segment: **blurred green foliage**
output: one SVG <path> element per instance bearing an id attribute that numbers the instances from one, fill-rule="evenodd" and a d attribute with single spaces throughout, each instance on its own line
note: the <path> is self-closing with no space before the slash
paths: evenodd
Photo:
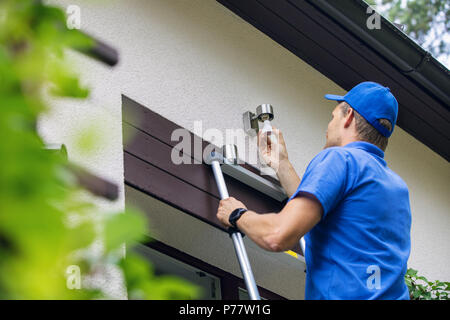
<path id="1" fill-rule="evenodd" d="M 405 281 L 408 287 L 410 295 L 410 300 L 450 300 L 450 282 L 434 281 L 428 281 L 425 277 L 417 275 L 418 271 L 409 267 L 405 275 Z"/>
<path id="2" fill-rule="evenodd" d="M 81 86 L 78 76 L 70 69 L 63 52 L 68 48 L 89 48 L 92 44 L 91 40 L 76 30 L 67 30 L 64 12 L 58 8 L 45 5 L 33 0 L 2 0 L 0 4 L 0 236 L 0 299 L 80 299 L 109 298 L 102 289 L 82 286 L 78 289 L 71 289 L 69 285 L 74 279 L 68 279 L 68 270 L 74 266 L 79 268 L 82 279 L 93 274 L 97 266 L 103 263 L 112 263 L 123 271 L 129 298 L 140 299 L 170 299 L 195 298 L 198 294 L 198 288 L 184 281 L 171 277 L 155 277 L 151 266 L 137 255 L 128 252 L 126 259 L 121 256 L 121 244 L 141 241 L 148 223 L 141 214 L 133 211 L 108 215 L 97 212 L 95 206 L 87 200 L 67 165 L 66 160 L 61 154 L 47 151 L 43 142 L 37 133 L 36 126 L 37 119 L 47 108 L 44 97 L 47 93 L 57 97 L 86 98 L 90 91 Z M 103 243 L 101 254 L 95 258 L 83 253 L 99 241 Z"/>

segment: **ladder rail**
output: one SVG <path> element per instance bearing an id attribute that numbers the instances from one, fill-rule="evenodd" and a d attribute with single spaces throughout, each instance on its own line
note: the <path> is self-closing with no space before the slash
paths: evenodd
<path id="1" fill-rule="evenodd" d="M 231 236 L 240 267 L 249 295 L 251 300 L 261 300 L 258 290 L 244 244 L 243 239 L 241 233 L 236 231 L 231 233 Z M 220 164 L 218 159 L 212 159 L 211 164 L 214 175 L 221 199 L 225 199 L 229 197 L 228 191 L 226 185 L 221 168 Z"/>

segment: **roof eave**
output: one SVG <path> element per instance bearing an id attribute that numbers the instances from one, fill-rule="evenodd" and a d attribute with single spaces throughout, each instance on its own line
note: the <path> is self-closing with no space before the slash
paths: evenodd
<path id="1" fill-rule="evenodd" d="M 414 80 L 436 98 L 440 100 L 449 111 L 450 109 L 450 73 L 448 69 L 395 25 L 381 15 L 381 28 L 370 30 L 367 26 L 368 10 L 369 6 L 364 0 L 340 1 L 312 0 L 307 0 L 309 3 L 318 8 L 349 31 L 398 68 L 399 71 Z"/>

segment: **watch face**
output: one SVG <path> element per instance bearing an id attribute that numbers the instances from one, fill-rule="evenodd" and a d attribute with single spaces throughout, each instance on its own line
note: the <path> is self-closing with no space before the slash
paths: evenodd
<path id="1" fill-rule="evenodd" d="M 230 223 L 235 227 L 237 227 L 236 224 L 236 222 L 242 214 L 242 212 L 245 212 L 246 210 L 241 208 L 239 209 L 237 209 L 232 212 L 229 218 Z"/>
<path id="2" fill-rule="evenodd" d="M 230 218 L 230 220 L 235 221 L 235 220 L 239 215 L 239 210 L 235 210 L 231 213 Z"/>

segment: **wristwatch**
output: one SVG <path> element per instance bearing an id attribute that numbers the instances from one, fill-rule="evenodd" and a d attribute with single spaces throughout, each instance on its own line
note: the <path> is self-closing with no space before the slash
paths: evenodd
<path id="1" fill-rule="evenodd" d="M 238 229 L 237 224 L 236 224 L 238 219 L 248 210 L 243 208 L 240 208 L 236 209 L 230 214 L 229 218 L 229 222 L 234 228 Z"/>

